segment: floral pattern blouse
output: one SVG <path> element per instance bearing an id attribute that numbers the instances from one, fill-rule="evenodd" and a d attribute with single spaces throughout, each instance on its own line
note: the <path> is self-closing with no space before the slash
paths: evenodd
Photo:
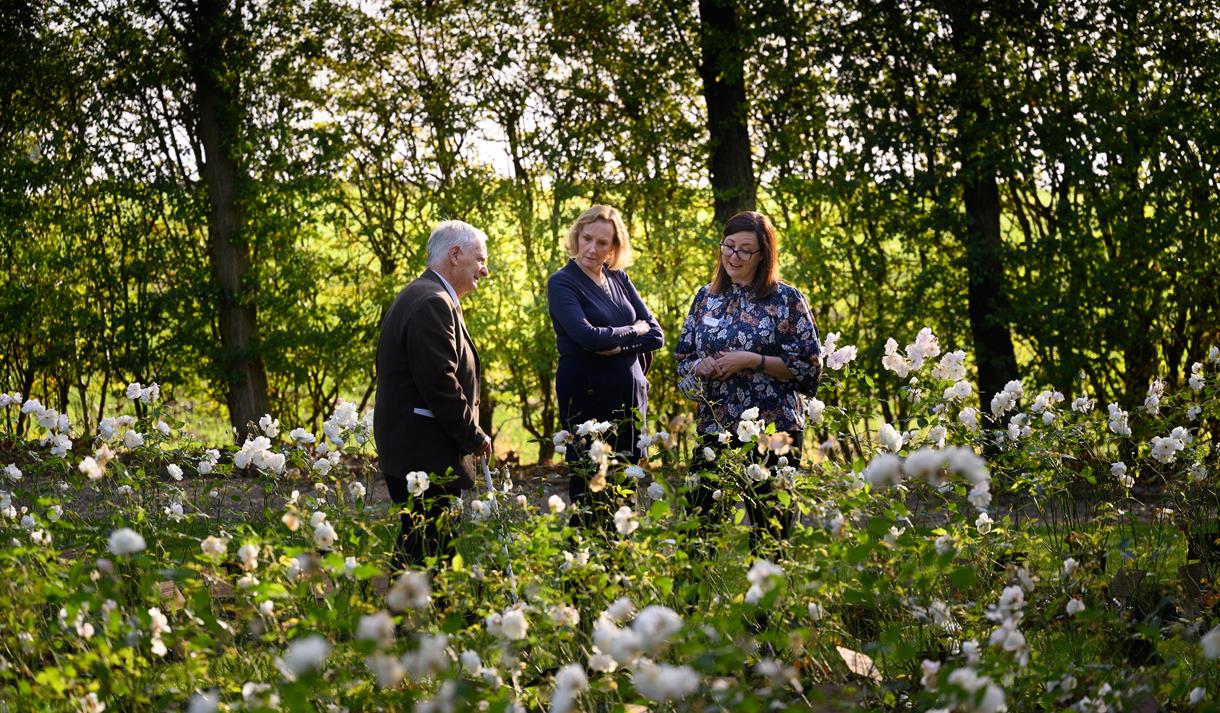
<path id="1" fill-rule="evenodd" d="M 690 308 L 675 349 L 682 391 L 697 402 L 698 431 L 702 433 L 715 433 L 732 429 L 744 411 L 752 407 L 759 407 L 759 419 L 775 424 L 778 431 L 803 432 L 805 421 L 803 394 L 814 395 L 821 373 L 821 347 L 815 321 L 801 292 L 781 282 L 771 295 L 759 301 L 752 300 L 748 287 L 733 285 L 724 293 L 714 294 L 708 285 L 699 290 Z M 791 380 L 782 380 L 753 369 L 743 370 L 724 380 L 705 379 L 694 376 L 694 367 L 704 357 L 727 351 L 749 351 L 782 359 L 794 376 Z"/>

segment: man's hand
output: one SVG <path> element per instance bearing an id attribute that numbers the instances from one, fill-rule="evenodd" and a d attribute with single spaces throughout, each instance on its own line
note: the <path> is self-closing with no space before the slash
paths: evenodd
<path id="1" fill-rule="evenodd" d="M 492 452 L 492 441 L 488 436 L 484 435 L 483 444 L 475 450 L 473 455 L 476 457 L 490 457 Z"/>

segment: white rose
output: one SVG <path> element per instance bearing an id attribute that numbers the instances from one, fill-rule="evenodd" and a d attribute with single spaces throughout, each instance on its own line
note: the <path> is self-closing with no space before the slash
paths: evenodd
<path id="1" fill-rule="evenodd" d="M 359 620 L 355 637 L 358 640 L 376 641 L 379 645 L 387 646 L 393 643 L 395 636 L 395 625 L 392 617 L 387 611 L 380 611 L 373 614 L 361 616 Z"/>
<path id="2" fill-rule="evenodd" d="M 128 528 L 119 528 L 111 533 L 108 544 L 108 548 L 110 552 L 116 555 L 128 555 L 137 553 L 146 549 L 146 543 L 143 537 L 138 533 Z"/>
<path id="3" fill-rule="evenodd" d="M 415 497 L 420 497 L 426 492 L 430 485 L 429 477 L 426 473 L 419 471 L 414 471 L 407 474 L 406 479 L 408 490 L 411 495 Z"/>
<path id="4" fill-rule="evenodd" d="M 98 480 L 104 476 L 104 472 L 99 463 L 91 456 L 87 456 L 82 461 L 78 467 L 81 472 L 86 475 L 89 480 Z"/>
<path id="5" fill-rule="evenodd" d="M 228 538 L 224 538 L 213 536 L 209 536 L 202 541 L 200 547 L 202 552 L 206 555 L 216 558 L 223 558 L 227 553 Z"/>
<path id="6" fill-rule="evenodd" d="M 511 609 L 503 613 L 500 624 L 500 631 L 507 639 L 514 640 L 519 640 L 524 639 L 527 634 L 528 628 L 528 621 L 522 611 L 518 609 Z"/>
<path id="7" fill-rule="evenodd" d="M 280 661 L 285 672 L 294 678 L 313 670 L 320 669 L 331 652 L 331 646 L 323 637 L 315 635 L 306 638 L 293 641 L 288 647 Z"/>
<path id="8" fill-rule="evenodd" d="M 252 544 L 245 544 L 239 548 L 237 555 L 242 564 L 244 570 L 251 571 L 257 567 L 257 558 L 259 551 L 259 546 Z"/>
<path id="9" fill-rule="evenodd" d="M 1220 625 L 1213 628 L 1201 637 L 1201 643 L 1205 657 L 1209 659 L 1213 659 L 1220 658 Z"/>
<path id="10" fill-rule="evenodd" d="M 314 529 L 314 542 L 319 549 L 330 550 L 336 539 L 336 532 L 330 524 L 325 522 Z"/>
<path id="11" fill-rule="evenodd" d="M 278 419 L 273 419 L 268 413 L 259 419 L 259 427 L 267 437 L 274 438 L 278 435 L 279 423 Z"/>
<path id="12" fill-rule="evenodd" d="M 892 425 L 885 423 L 879 428 L 878 435 L 878 442 L 885 448 L 891 452 L 896 453 L 900 451 L 905 440 L 902 434 L 895 429 Z"/>
<path id="13" fill-rule="evenodd" d="M 624 505 L 614 514 L 614 520 L 616 529 L 620 535 L 627 536 L 639 528 L 639 524 L 636 515 L 630 507 Z"/>

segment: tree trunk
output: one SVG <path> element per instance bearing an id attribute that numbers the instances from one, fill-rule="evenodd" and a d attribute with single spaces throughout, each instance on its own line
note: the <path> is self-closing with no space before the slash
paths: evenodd
<path id="1" fill-rule="evenodd" d="M 985 408 L 991 396 L 1003 389 L 1006 382 L 1019 377 L 1010 330 L 1006 320 L 1008 309 L 1003 266 L 998 187 L 993 173 L 976 166 L 962 186 L 967 218 L 965 243 L 968 284 L 968 311 L 979 378 L 978 389 Z"/>
<path id="2" fill-rule="evenodd" d="M 258 352 L 259 344 L 255 296 L 244 280 L 250 265 L 250 249 L 245 235 L 240 190 L 245 177 L 239 161 L 237 139 L 242 110 L 236 86 L 226 64 L 228 46 L 237 38 L 240 22 L 224 0 L 200 0 L 191 10 L 187 55 L 194 84 L 195 129 L 205 157 L 200 169 L 205 181 L 210 208 L 208 230 L 213 273 L 218 289 L 218 322 L 221 341 L 219 361 L 231 423 L 241 440 L 249 424 L 269 412 L 268 388 L 264 364 Z"/>
<path id="3" fill-rule="evenodd" d="M 991 134 L 991 115 L 982 95 L 982 63 L 986 63 L 985 48 L 977 11 L 956 4 L 952 11 L 953 44 L 958 71 L 954 89 L 957 108 L 957 153 L 962 166 L 959 174 L 966 216 L 963 240 L 966 256 L 968 312 L 978 373 L 978 386 L 981 405 L 986 409 L 992 396 L 1003 388 L 1007 381 L 1019 378 L 1008 318 L 1009 310 L 1005 281 L 996 160 L 996 140 Z"/>
<path id="4" fill-rule="evenodd" d="M 756 205 L 756 190 L 747 120 L 749 109 L 746 95 L 744 61 L 746 50 L 736 12 L 736 0 L 699 0 L 701 39 L 701 61 L 699 69 L 707 111 L 707 126 L 709 135 L 710 177 L 713 190 L 715 221 L 722 226 L 735 213 L 745 210 L 754 210 Z"/>

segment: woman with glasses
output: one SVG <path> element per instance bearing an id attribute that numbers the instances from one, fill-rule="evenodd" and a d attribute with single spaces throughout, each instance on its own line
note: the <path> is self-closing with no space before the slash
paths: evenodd
<path id="1" fill-rule="evenodd" d="M 566 246 L 571 260 L 548 279 L 548 308 L 556 335 L 559 358 L 555 382 L 562 427 L 572 433 L 586 420 L 609 421 L 616 429 L 605 438 L 615 451 L 634 462 L 641 458 L 632 411 L 645 414 L 648 400 L 645 373 L 654 351 L 663 346 L 663 332 L 623 269 L 632 263 L 632 251 L 626 227 L 617 209 L 597 204 L 581 214 L 568 230 Z M 569 494 L 574 504 L 592 505 L 587 476 L 575 469 L 569 481 Z M 583 449 L 569 448 L 565 457 L 570 464 L 583 458 Z"/>
<path id="2" fill-rule="evenodd" d="M 793 466 L 799 461 L 805 424 L 803 394 L 813 395 L 821 375 L 820 343 L 815 321 L 801 292 L 778 279 L 778 245 L 773 226 L 764 215 L 752 211 L 735 214 L 725 225 L 713 281 L 697 291 L 675 349 L 682 391 L 697 401 L 697 420 L 700 445 L 718 453 L 725 448 L 741 448 L 736 429 L 745 412 L 757 408 L 757 417 L 792 437 L 790 448 L 784 455 Z M 756 548 L 761 527 L 778 537 L 786 537 L 791 516 L 774 505 L 771 484 L 786 444 L 756 457 L 765 470 L 751 469 L 750 485 L 743 494 L 753 527 L 751 541 Z M 691 505 L 709 516 L 714 504 L 713 494 L 719 487 L 714 474 L 707 474 L 693 493 Z"/>

